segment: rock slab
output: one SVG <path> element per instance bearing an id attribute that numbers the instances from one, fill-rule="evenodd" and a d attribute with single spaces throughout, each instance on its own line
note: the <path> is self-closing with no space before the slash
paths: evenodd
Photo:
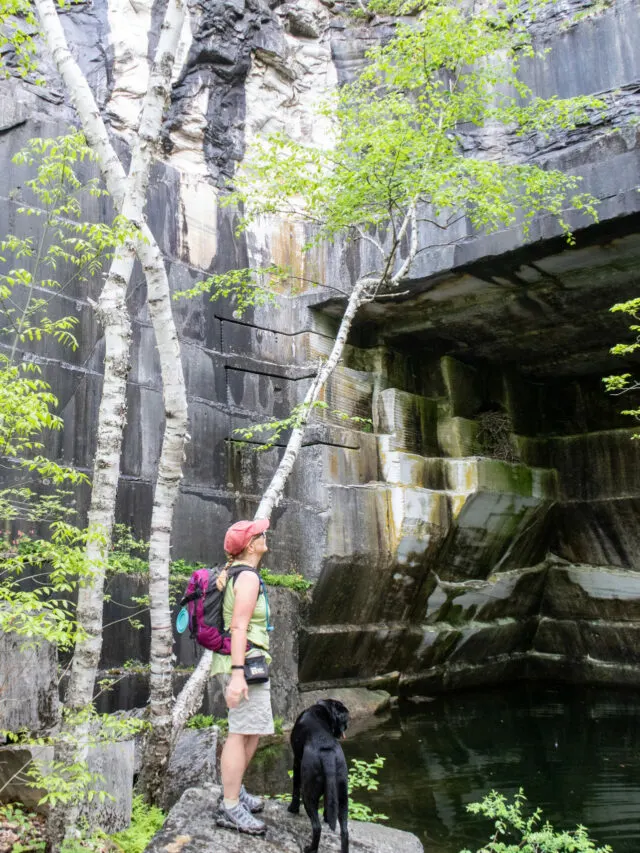
<path id="1" fill-rule="evenodd" d="M 13 633 L 0 633 L 0 730 L 17 731 L 21 729 L 32 731 L 42 731 L 55 724 L 58 710 L 57 675 L 57 654 L 55 648 L 50 644 L 43 642 L 37 647 L 29 647 L 26 638 Z"/>
<path id="2" fill-rule="evenodd" d="M 267 801 L 262 817 L 268 826 L 265 837 L 254 837 L 217 827 L 215 823 L 216 802 L 221 789 L 202 790 L 204 789 L 188 789 L 170 812 L 163 828 L 152 840 L 144 853 L 299 853 L 310 841 L 310 823 L 305 815 L 291 816 L 282 803 Z M 350 853 L 423 853 L 423 847 L 417 837 L 409 833 L 373 824 L 349 822 Z M 340 835 L 323 826 L 320 848 L 321 853 L 340 853 Z"/>
<path id="3" fill-rule="evenodd" d="M 90 746 L 87 764 L 90 772 L 98 775 L 94 789 L 106 792 L 107 798 L 103 801 L 96 797 L 82 805 L 81 814 L 92 827 L 99 827 L 109 834 L 128 828 L 131 818 L 134 766 L 134 742 L 129 741 L 99 743 Z M 5 802 L 20 802 L 29 809 L 47 814 L 48 804 L 40 805 L 39 802 L 45 791 L 31 786 L 26 773 L 32 761 L 41 764 L 43 772 L 47 773 L 50 762 L 54 759 L 53 747 L 17 745 L 0 748 L 0 801 Z"/>

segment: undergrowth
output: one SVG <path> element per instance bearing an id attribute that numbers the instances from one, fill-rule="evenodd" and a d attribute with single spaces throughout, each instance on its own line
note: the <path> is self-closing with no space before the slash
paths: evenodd
<path id="1" fill-rule="evenodd" d="M 141 796 L 136 795 L 133 799 L 131 826 L 127 829 L 110 836 L 111 839 L 123 853 L 142 853 L 146 848 L 154 835 L 161 829 L 166 816 L 162 810 L 145 802 Z"/>

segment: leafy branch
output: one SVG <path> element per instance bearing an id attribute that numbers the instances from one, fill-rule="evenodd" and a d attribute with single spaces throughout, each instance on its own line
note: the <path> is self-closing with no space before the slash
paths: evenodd
<path id="1" fill-rule="evenodd" d="M 224 273 L 216 274 L 196 283 L 193 287 L 176 292 L 172 298 L 176 300 L 182 298 L 193 298 L 204 294 L 209 295 L 211 301 L 230 298 L 235 301 L 235 313 L 240 318 L 251 307 L 258 307 L 275 300 L 277 287 L 282 285 L 290 276 L 290 272 L 274 264 L 266 267 L 235 269 Z"/>

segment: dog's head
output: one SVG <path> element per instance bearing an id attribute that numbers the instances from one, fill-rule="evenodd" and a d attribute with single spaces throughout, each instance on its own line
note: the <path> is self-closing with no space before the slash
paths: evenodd
<path id="1" fill-rule="evenodd" d="M 331 732 L 333 736 L 339 739 L 343 737 L 349 722 L 349 712 L 346 706 L 338 700 L 330 699 L 322 699 L 317 704 L 324 708 L 328 714 Z"/>

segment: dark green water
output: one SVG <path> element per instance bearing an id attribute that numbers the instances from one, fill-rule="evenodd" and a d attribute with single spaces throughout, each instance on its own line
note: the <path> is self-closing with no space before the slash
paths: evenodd
<path id="1" fill-rule="evenodd" d="M 377 727 L 354 733 L 343 744 L 347 759 L 354 757 L 372 759 L 377 753 L 386 757 L 386 764 L 379 774 L 380 788 L 376 793 L 359 792 L 355 798 L 388 815 L 390 825 L 415 832 L 423 842 L 426 853 L 456 853 L 466 847 L 474 851 L 489 839 L 490 822 L 466 813 L 466 805 L 493 789 L 510 796 L 522 786 L 530 802 L 543 808 L 544 814 L 557 828 L 574 828 L 579 822 L 587 826 L 599 844 L 609 843 L 615 853 L 639 853 L 640 841 L 640 693 L 607 690 L 520 686 L 507 689 L 452 694 L 420 705 L 402 705 Z M 288 749 L 273 751 L 254 772 L 253 784 L 273 793 L 290 788 L 286 772 L 289 761 Z"/>

